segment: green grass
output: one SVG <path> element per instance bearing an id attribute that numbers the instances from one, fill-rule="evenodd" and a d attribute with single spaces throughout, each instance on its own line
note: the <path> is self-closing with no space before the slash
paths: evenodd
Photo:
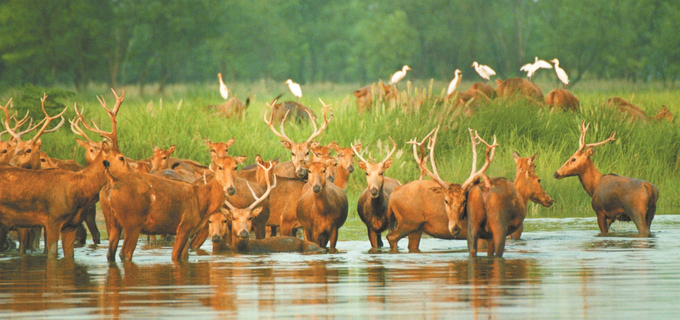
<path id="1" fill-rule="evenodd" d="M 387 151 L 390 137 L 397 141 L 399 149 L 387 174 L 405 183 L 418 178 L 419 172 L 406 141 L 416 137 L 421 138 L 436 126 L 441 125 L 436 151 L 436 159 L 440 175 L 446 180 L 459 183 L 467 178 L 472 163 L 468 127 L 478 130 L 481 136 L 489 141 L 496 135 L 499 143 L 495 159 L 487 173 L 491 176 L 502 176 L 513 179 L 515 172 L 512 152 L 517 151 L 525 157 L 537 152 L 537 172 L 546 191 L 555 200 L 552 208 L 544 208 L 531 203 L 528 217 L 568 217 L 593 216 L 589 198 L 576 177 L 556 181 L 551 175 L 577 150 L 581 118 L 591 123 L 586 140 L 590 143 L 606 139 L 613 130 L 617 132 L 615 142 L 599 147 L 593 158 L 599 171 L 644 179 L 658 186 L 661 192 L 657 214 L 673 214 L 680 203 L 680 181 L 678 171 L 680 156 L 680 131 L 675 123 L 629 123 L 617 116 L 616 112 L 601 106 L 606 98 L 618 96 L 631 100 L 651 114 L 663 104 L 676 114 L 680 113 L 680 93 L 665 90 L 656 84 L 643 85 L 620 82 L 581 82 L 573 91 L 582 101 L 582 113 L 555 112 L 518 103 L 495 101 L 484 107 L 472 118 L 456 116 L 447 105 L 435 104 L 430 94 L 439 96 L 446 84 L 442 82 L 415 82 L 411 87 L 401 83 L 402 93 L 399 104 L 377 103 L 373 111 L 358 115 L 352 92 L 361 85 L 342 85 L 326 83 L 302 86 L 304 95 L 300 102 L 312 108 L 321 116 L 320 98 L 333 107 L 335 117 L 319 140 L 324 144 L 335 141 L 344 146 L 360 141 L 374 158 L 381 160 Z M 224 119 L 204 111 L 204 106 L 223 102 L 215 84 L 170 86 L 164 95 L 153 94 L 153 86 L 141 96 L 136 88 L 126 88 L 126 99 L 120 111 L 118 124 L 120 147 L 126 155 L 135 159 L 151 157 L 154 144 L 162 148 L 178 145 L 174 156 L 192 159 L 205 164 L 209 162 L 208 151 L 201 138 L 206 137 L 213 141 L 225 141 L 232 137 L 237 138 L 229 154 L 247 156 L 250 164 L 258 153 L 265 159 L 281 157 L 283 161 L 289 160 L 289 153 L 262 121 L 267 102 L 288 89 L 281 83 L 265 80 L 252 83 L 232 83 L 227 85 L 242 99 L 251 94 L 253 99 L 244 119 Z M 91 86 L 66 102 L 72 106 L 76 101 L 86 115 L 108 130 L 111 124 L 94 96 L 103 95 L 111 108 L 114 100 L 110 90 L 102 86 Z M 44 137 L 43 150 L 56 158 L 74 158 L 83 163 L 84 152 L 75 143 L 73 134 L 66 127 Z M 356 214 L 356 202 L 365 185 L 364 173 L 358 168 L 352 175 L 346 191 L 350 202 L 350 217 L 347 223 L 348 230 L 364 230 Z M 293 140 L 300 141 L 308 137 L 312 129 L 309 125 L 287 125 L 286 132 Z M 419 108 L 410 104 L 411 98 L 424 93 L 426 102 Z M 556 85 L 552 83 L 538 83 L 546 93 Z M 460 87 L 465 90 L 471 83 L 464 83 Z M 282 100 L 292 99 L 288 93 Z"/>

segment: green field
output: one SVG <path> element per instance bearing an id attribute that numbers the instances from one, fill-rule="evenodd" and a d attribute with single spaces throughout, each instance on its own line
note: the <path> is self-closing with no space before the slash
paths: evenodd
<path id="1" fill-rule="evenodd" d="M 678 170 L 680 162 L 680 130 L 676 124 L 664 122 L 630 123 L 602 104 L 607 97 L 620 96 L 638 105 L 651 115 L 664 104 L 675 114 L 680 114 L 679 93 L 665 89 L 655 83 L 635 84 L 620 82 L 581 82 L 573 91 L 582 102 L 582 113 L 557 112 L 520 103 L 494 101 L 470 118 L 452 115 L 448 105 L 434 104 L 432 97 L 441 95 L 446 83 L 416 82 L 412 84 L 401 83 L 400 103 L 377 103 L 373 111 L 361 115 L 357 112 L 352 92 L 361 86 L 326 83 L 303 86 L 303 98 L 299 101 L 321 114 L 320 98 L 333 107 L 335 117 L 319 140 L 324 144 L 336 141 L 343 147 L 360 141 L 374 158 L 381 160 L 387 151 L 390 136 L 399 144 L 393 165 L 386 174 L 404 183 L 418 178 L 419 172 L 407 141 L 415 137 L 421 138 L 436 126 L 441 125 L 436 151 L 436 159 L 440 175 L 446 180 L 459 183 L 466 179 L 470 171 L 471 153 L 468 127 L 478 130 L 488 142 L 496 134 L 499 144 L 495 159 L 488 171 L 489 176 L 502 176 L 513 179 L 515 172 L 512 152 L 517 151 L 525 157 L 537 152 L 537 172 L 547 193 L 554 199 L 554 205 L 549 209 L 533 204 L 529 207 L 528 217 L 594 217 L 589 198 L 576 177 L 556 181 L 552 175 L 578 147 L 579 123 L 583 119 L 591 123 L 586 140 L 590 143 L 606 139 L 613 130 L 617 132 L 616 141 L 599 148 L 592 158 L 600 172 L 640 178 L 655 184 L 661 190 L 657 214 L 675 214 L 680 201 L 680 182 Z M 171 86 L 161 95 L 153 94 L 153 86 L 141 95 L 136 87 L 125 88 L 126 99 L 119 114 L 118 130 L 121 149 L 128 156 L 135 159 L 151 157 L 154 145 L 164 148 L 177 144 L 174 156 L 193 159 L 205 164 L 209 162 L 208 151 L 201 138 L 224 142 L 234 136 L 237 142 L 230 149 L 230 155 L 246 155 L 250 164 L 258 153 L 265 159 L 280 157 L 284 161 L 289 160 L 289 153 L 263 122 L 266 103 L 285 91 L 284 101 L 292 97 L 281 82 L 264 81 L 228 84 L 233 93 L 243 99 L 250 94 L 253 99 L 244 119 L 226 119 L 205 111 L 206 105 L 223 103 L 215 84 Z M 71 106 L 76 102 L 84 110 L 86 118 L 92 118 L 104 128 L 111 127 L 95 95 L 103 95 L 111 108 L 115 100 L 109 89 L 102 86 L 91 86 L 64 103 Z M 51 157 L 74 158 L 83 163 L 83 152 L 74 141 L 74 137 L 67 125 L 56 133 L 44 136 L 43 148 Z M 346 189 L 350 203 L 348 226 L 357 231 L 361 223 L 356 214 L 356 202 L 365 185 L 364 173 L 357 168 Z M 286 132 L 293 140 L 299 141 L 307 138 L 313 129 L 308 125 L 287 125 Z M 420 108 L 409 102 L 418 94 L 425 94 L 425 101 Z M 545 94 L 557 85 L 553 83 L 539 83 Z M 463 83 L 458 87 L 464 91 L 472 83 Z M 5 102 L 10 97 L 5 94 L 0 96 Z M 74 116 L 72 108 L 67 113 Z"/>

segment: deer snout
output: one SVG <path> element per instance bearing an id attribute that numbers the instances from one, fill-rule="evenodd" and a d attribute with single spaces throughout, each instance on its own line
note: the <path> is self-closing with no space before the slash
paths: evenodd
<path id="1" fill-rule="evenodd" d="M 236 191 L 234 187 L 228 187 L 227 190 L 226 190 L 229 195 L 232 196 L 234 195 Z"/>
<path id="2" fill-rule="evenodd" d="M 321 189 L 321 186 L 319 185 L 314 185 L 312 188 L 314 193 L 320 193 Z"/>
<path id="3" fill-rule="evenodd" d="M 461 230 L 461 229 L 455 222 L 451 221 L 449 223 L 449 229 L 450 233 L 454 236 L 458 236 Z"/>
<path id="4" fill-rule="evenodd" d="M 377 198 L 379 195 L 379 189 L 377 187 L 373 187 L 369 189 L 370 194 L 372 198 Z"/>
<path id="5" fill-rule="evenodd" d="M 544 199 L 543 199 L 541 203 L 544 207 L 548 207 L 552 206 L 553 202 L 551 198 L 549 196 Z"/>
<path id="6" fill-rule="evenodd" d="M 300 167 L 302 168 L 297 169 L 296 173 L 299 178 L 303 178 L 303 179 L 307 177 L 308 173 L 307 169 Z"/>
<path id="7" fill-rule="evenodd" d="M 222 239 L 223 238 L 219 235 L 213 235 L 211 239 L 213 243 L 219 243 Z"/>
<path id="8" fill-rule="evenodd" d="M 347 168 L 347 170 L 350 174 L 353 173 L 354 169 L 354 167 L 355 166 L 351 165 Z"/>
<path id="9" fill-rule="evenodd" d="M 244 239 L 249 237 L 249 232 L 246 230 L 242 230 L 238 233 L 238 237 Z"/>
<path id="10" fill-rule="evenodd" d="M 563 177 L 556 171 L 553 176 L 554 178 L 559 180 L 560 179 Z"/>

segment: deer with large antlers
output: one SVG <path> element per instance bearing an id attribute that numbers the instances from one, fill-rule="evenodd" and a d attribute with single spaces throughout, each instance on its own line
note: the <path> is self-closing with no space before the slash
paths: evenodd
<path id="1" fill-rule="evenodd" d="M 318 145 L 318 142 L 311 141 L 317 137 L 326 129 L 328 124 L 333 119 L 333 112 L 331 108 L 330 113 L 330 117 L 327 118 L 327 111 L 331 107 L 321 101 L 323 108 L 324 122 L 319 130 L 317 126 L 315 118 L 309 112 L 314 131 L 308 139 L 301 143 L 297 143 L 285 135 L 284 124 L 289 112 L 287 112 L 282 121 L 280 132 L 275 129 L 273 120 L 274 111 L 273 107 L 276 103 L 276 99 L 268 105 L 271 110 L 271 114 L 268 120 L 266 112 L 264 116 L 264 120 L 274 134 L 282 139 L 281 144 L 292 152 L 292 168 L 288 164 L 285 171 L 278 170 L 274 173 L 281 176 L 306 178 L 307 172 L 304 165 L 309 162 L 309 154 L 311 148 Z"/>
<path id="2" fill-rule="evenodd" d="M 512 153 L 517 165 L 516 177 L 514 182 L 502 177 L 488 179 L 489 183 L 474 185 L 468 193 L 467 202 L 467 210 L 464 215 L 460 217 L 451 216 L 449 220 L 467 224 L 467 234 L 469 255 L 473 257 L 477 254 L 477 243 L 480 238 L 486 240 L 487 250 L 487 255 L 502 257 L 504 252 L 506 235 L 510 235 L 514 238 L 519 238 L 526 215 L 526 206 L 529 199 L 546 207 L 552 206 L 552 200 L 545 192 L 540 184 L 540 180 L 535 173 L 535 167 L 533 163 L 535 155 L 529 158 L 520 158 L 517 153 Z M 478 137 L 479 141 L 484 142 L 490 148 L 488 144 Z"/>
<path id="3" fill-rule="evenodd" d="M 381 233 L 389 228 L 394 231 L 395 217 L 387 215 L 389 199 L 395 188 L 402 184 L 395 179 L 384 176 L 384 172 L 391 167 L 392 163 L 391 155 L 396 151 L 397 147 L 396 143 L 390 137 L 393 147 L 387 155 L 382 161 L 375 163 L 367 161 L 359 152 L 357 146 L 352 145 L 353 152 L 359 158 L 358 165 L 366 174 L 367 187 L 360 196 L 357 206 L 357 213 L 366 226 L 368 231 L 368 237 L 371 244 L 372 248 L 381 248 L 383 244 Z"/>
<path id="4" fill-rule="evenodd" d="M 57 258 L 57 243 L 61 233 L 62 239 L 62 245 L 65 257 L 73 258 L 73 243 L 75 235 L 75 227 L 83 221 L 83 209 L 94 205 L 98 199 L 99 191 L 106 183 L 103 161 L 107 159 L 111 164 L 111 171 L 117 173 L 129 170 L 124 157 L 118 149 L 115 136 L 115 117 L 119 108 L 123 101 L 123 96 L 118 96 L 116 94 L 116 105 L 110 114 L 114 130 L 110 132 L 100 132 L 115 144 L 104 143 L 101 151 L 94 162 L 79 172 L 74 172 L 62 170 L 29 170 L 21 168 L 6 167 L 0 168 L 0 180 L 7 182 L 0 184 L 0 222 L 9 226 L 25 227 L 44 226 L 46 237 L 48 258 Z M 101 104 L 106 108 L 105 103 Z"/>
<path id="5" fill-rule="evenodd" d="M 3 141 L 1 138 L 2 135 L 9 132 L 7 129 L 1 132 L 0 131 L 0 166 L 5 165 L 9 165 L 10 161 L 13 157 L 15 148 L 17 144 L 14 137 L 10 136 L 9 140 Z M 17 120 L 13 115 L 12 118 L 15 122 L 15 124 L 12 130 L 15 132 L 29 120 L 29 113 L 27 113 L 25 117 L 21 120 Z M 32 120 L 30 125 L 29 123 L 29 130 L 18 133 L 21 135 L 28 132 L 33 130 L 39 126 L 37 124 L 34 128 L 32 125 Z M 10 107 L 12 99 L 10 99 L 5 107 L 0 106 L 0 108 L 6 110 Z"/>
<path id="6" fill-rule="evenodd" d="M 591 204 L 597 216 L 598 225 L 603 235 L 608 233 L 610 225 L 616 220 L 625 221 L 633 221 L 640 235 L 645 236 L 651 235 L 650 228 L 656 209 L 656 205 L 659 195 L 658 188 L 652 184 L 643 180 L 610 174 L 604 175 L 598 171 L 590 157 L 594 152 L 594 148 L 605 144 L 615 139 L 615 131 L 607 139 L 598 143 L 586 144 L 585 138 L 589 125 L 585 125 L 585 120 L 582 120 L 580 127 L 579 149 L 569 158 L 566 163 L 555 172 L 554 177 L 558 179 L 571 176 L 578 176 L 585 190 L 592 198 Z"/>
<path id="7" fill-rule="evenodd" d="M 468 191 L 478 179 L 486 177 L 484 173 L 490 164 L 491 158 L 487 157 L 487 162 L 480 170 L 476 170 L 476 161 L 477 157 L 476 148 L 477 142 L 476 137 L 472 137 L 473 164 L 471 174 L 463 184 L 447 183 L 440 178 L 434 161 L 434 148 L 436 141 L 436 136 L 430 139 L 428 146 L 430 152 L 431 172 L 427 167 L 427 158 L 424 154 L 424 142 L 438 130 L 438 128 L 431 131 L 420 144 L 412 139 L 409 143 L 414 145 L 414 155 L 423 173 L 429 176 L 434 180 L 416 180 L 396 188 L 389 199 L 388 215 L 394 215 L 398 227 L 387 235 L 391 251 L 396 251 L 398 241 L 405 236 L 409 237 L 408 252 L 419 252 L 419 242 L 423 232 L 435 238 L 448 239 L 465 239 L 467 234 L 467 228 L 450 228 L 449 217 L 453 215 L 460 216 L 464 211 Z M 422 154 L 419 158 L 415 150 L 419 146 Z"/>
<path id="8" fill-rule="evenodd" d="M 347 218 L 348 210 L 348 202 L 347 197 L 343 190 L 331 183 L 327 183 L 326 176 L 326 171 L 330 165 L 334 165 L 334 160 L 329 159 L 323 162 L 312 162 L 306 167 L 309 173 L 307 184 L 303 187 L 301 196 L 296 209 L 298 222 L 305 230 L 305 240 L 311 241 L 316 243 L 324 249 L 330 241 L 330 252 L 333 253 L 337 252 L 336 245 L 338 238 L 339 228 L 343 225 Z"/>

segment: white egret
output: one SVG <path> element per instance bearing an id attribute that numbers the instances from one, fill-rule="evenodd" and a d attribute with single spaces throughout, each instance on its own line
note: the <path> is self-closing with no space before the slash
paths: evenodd
<path id="1" fill-rule="evenodd" d="M 284 83 L 288 85 L 289 89 L 293 95 L 297 97 L 298 99 L 302 97 L 302 93 L 300 85 L 294 82 L 290 79 L 289 79 Z"/>
<path id="2" fill-rule="evenodd" d="M 389 85 L 395 84 L 402 80 L 405 77 L 408 70 L 412 70 L 409 66 L 405 65 L 401 68 L 403 69 L 396 72 L 391 76 Z"/>
<path id="3" fill-rule="evenodd" d="M 455 75 L 448 87 L 447 93 L 447 97 L 455 90 L 462 79 L 462 74 L 461 70 L 457 69 L 454 71 Z"/>
<path id="4" fill-rule="evenodd" d="M 228 100 L 229 94 L 228 88 L 227 87 L 223 81 L 223 79 L 221 73 L 218 73 L 219 83 L 219 87 L 220 93 L 223 98 L 223 99 Z"/>
<path id="5" fill-rule="evenodd" d="M 476 61 L 474 61 L 472 65 L 477 73 L 484 79 L 488 81 L 488 79 L 489 81 L 491 76 L 496 75 L 496 73 L 493 69 L 486 65 L 481 65 Z"/>
<path id="6" fill-rule="evenodd" d="M 565 86 L 569 84 L 569 81 L 568 76 L 565 71 L 561 68 L 559 66 L 559 60 L 556 58 L 550 61 L 554 63 L 554 67 L 558 78 Z"/>
<path id="7" fill-rule="evenodd" d="M 521 67 L 520 70 L 521 71 L 527 72 L 527 76 L 530 80 L 534 74 L 537 70 L 541 68 L 550 69 L 552 68 L 552 65 L 544 60 L 539 60 L 538 57 L 535 57 L 535 62 L 526 64 Z"/>

